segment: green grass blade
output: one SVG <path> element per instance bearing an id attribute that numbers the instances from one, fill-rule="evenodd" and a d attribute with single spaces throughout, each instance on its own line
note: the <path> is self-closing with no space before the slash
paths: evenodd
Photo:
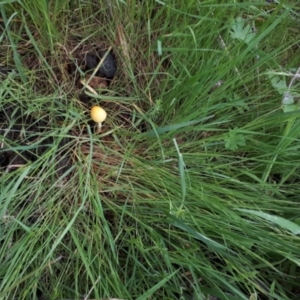
<path id="1" fill-rule="evenodd" d="M 300 226 L 284 218 L 258 211 L 244 209 L 240 209 L 238 210 L 252 215 L 254 215 L 260 217 L 271 223 L 273 223 L 279 226 L 288 230 L 295 235 L 296 235 L 300 234 Z"/>
<path id="2" fill-rule="evenodd" d="M 142 295 L 137 298 L 137 300 L 145 300 L 152 296 L 156 291 L 162 287 L 162 286 L 176 275 L 178 271 L 174 271 L 174 272 L 170 274 L 163 279 L 151 288 L 148 290 Z"/>

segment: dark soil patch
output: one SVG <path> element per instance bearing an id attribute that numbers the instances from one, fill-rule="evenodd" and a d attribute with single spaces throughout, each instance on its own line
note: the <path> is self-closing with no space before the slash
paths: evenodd
<path id="1" fill-rule="evenodd" d="M 4 105 L 0 111 L 0 134 L 2 137 L 0 147 L 0 170 L 3 172 L 10 172 L 29 163 L 32 163 L 36 161 L 55 144 L 55 140 L 53 137 L 49 137 L 48 128 L 50 128 L 48 118 L 40 119 L 36 119 L 32 116 L 28 114 L 24 115 L 20 109 L 12 105 Z M 56 159 L 56 174 L 59 178 L 71 165 L 70 158 L 64 157 L 64 150 L 60 150 L 60 148 L 64 148 L 65 144 L 69 142 L 65 137 L 59 144 Z"/>

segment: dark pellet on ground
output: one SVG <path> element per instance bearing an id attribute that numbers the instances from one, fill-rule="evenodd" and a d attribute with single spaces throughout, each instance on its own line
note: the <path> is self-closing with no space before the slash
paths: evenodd
<path id="1" fill-rule="evenodd" d="M 96 74 L 96 76 L 104 78 L 111 80 L 115 76 L 117 69 L 117 63 L 114 55 L 111 50 L 107 55 L 106 54 L 106 53 L 106 51 L 98 51 L 97 55 L 90 53 L 87 54 L 85 60 L 85 65 L 86 71 L 93 70 L 97 67 L 100 61 L 105 55 L 106 57 L 100 67 Z"/>

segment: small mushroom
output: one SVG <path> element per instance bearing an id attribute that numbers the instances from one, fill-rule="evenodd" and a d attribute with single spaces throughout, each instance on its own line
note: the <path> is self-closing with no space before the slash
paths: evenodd
<path id="1" fill-rule="evenodd" d="M 93 121 L 97 123 L 97 133 L 101 131 L 102 125 L 102 124 L 105 120 L 107 116 L 107 114 L 105 110 L 102 107 L 98 106 L 93 106 L 91 110 L 91 117 Z"/>

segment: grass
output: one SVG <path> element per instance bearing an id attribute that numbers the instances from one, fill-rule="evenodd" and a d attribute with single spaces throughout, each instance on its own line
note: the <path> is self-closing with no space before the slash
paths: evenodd
<path id="1" fill-rule="evenodd" d="M 298 299 L 300 291 L 299 276 L 300 217 L 299 200 L 299 136 L 300 128 L 298 99 L 300 57 L 297 1 L 284 1 L 280 4 L 267 4 L 263 1 L 162 1 L 35 1 L 2 1 L 1 12 L 0 54 L 1 66 L 15 71 L 1 75 L 1 142 L 0 157 L 1 167 L 0 220 L 0 299 L 208 299 L 212 296 L 222 299 Z M 106 49 L 112 47 L 118 63 L 118 72 L 108 89 L 93 95 L 78 85 L 78 78 L 83 75 L 79 61 L 95 43 Z M 109 112 L 101 134 L 94 134 L 89 118 L 90 104 L 100 104 Z M 90 94 L 92 103 L 81 103 L 79 96 L 83 93 Z M 77 65 L 69 74 L 68 65 Z"/>

